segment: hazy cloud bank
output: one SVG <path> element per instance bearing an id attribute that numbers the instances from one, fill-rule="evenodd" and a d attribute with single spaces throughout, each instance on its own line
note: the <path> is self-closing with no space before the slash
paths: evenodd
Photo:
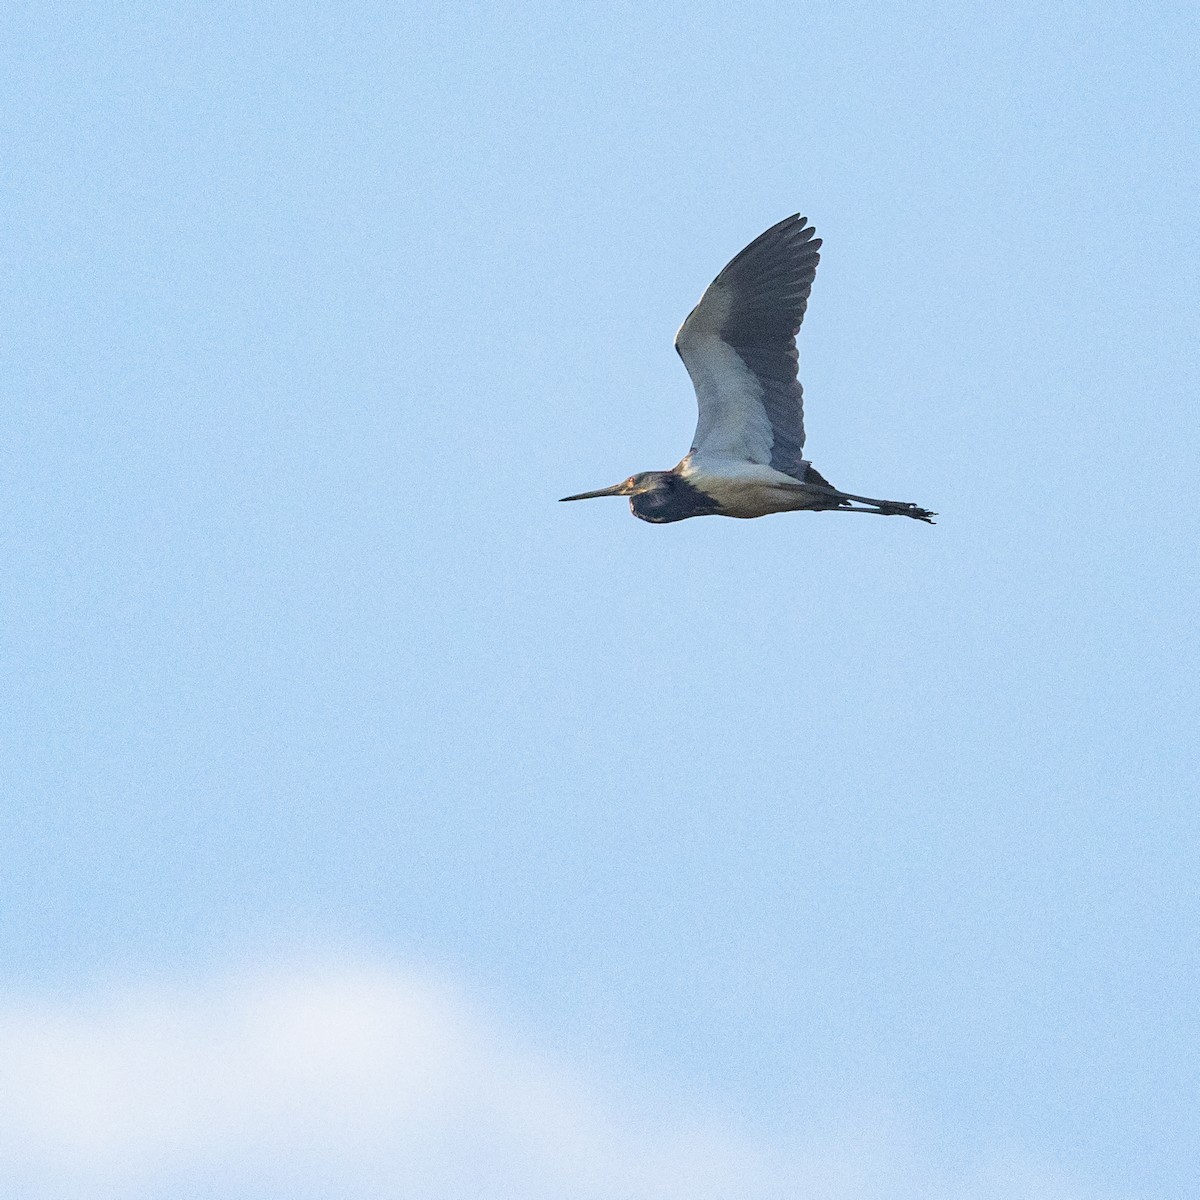
<path id="1" fill-rule="evenodd" d="M 471 1200 L 477 1198 L 616 1200 L 1073 1200 L 1079 1195 L 1043 1172 L 1006 1162 L 942 1171 L 891 1134 L 858 1131 L 833 1147 L 767 1145 L 698 1121 L 653 1097 L 632 1097 L 626 1111 L 583 1078 L 516 1044 L 444 987 L 399 971 L 311 965 L 302 970 L 233 977 L 191 988 L 141 989 L 82 997 L 72 1003 L 0 1001 L 0 1176 L 28 1200 L 134 1200 L 191 1195 L 204 1187 L 225 1198 L 372 1197 L 381 1200 Z M 645 1112 L 660 1113 L 649 1129 Z"/>

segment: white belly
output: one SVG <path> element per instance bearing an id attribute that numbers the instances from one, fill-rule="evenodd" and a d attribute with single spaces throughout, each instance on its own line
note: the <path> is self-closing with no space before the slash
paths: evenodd
<path id="1" fill-rule="evenodd" d="M 731 459 L 696 458 L 689 456 L 680 466 L 680 471 L 686 480 L 714 498 L 721 506 L 723 514 L 733 517 L 751 518 L 775 512 L 791 511 L 820 506 L 820 498 L 804 491 L 798 480 L 766 465 Z"/>

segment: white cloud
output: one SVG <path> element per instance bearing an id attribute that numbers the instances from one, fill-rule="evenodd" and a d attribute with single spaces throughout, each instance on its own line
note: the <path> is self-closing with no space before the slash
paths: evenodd
<path id="1" fill-rule="evenodd" d="M 1072 1200 L 1077 1195 L 1045 1175 L 1006 1162 L 951 1174 L 931 1169 L 894 1137 L 876 1131 L 818 1150 L 756 1142 L 680 1113 L 649 1124 L 528 1049 L 519 1049 L 443 987 L 401 972 L 327 966 L 229 979 L 200 988 L 112 993 L 62 1005 L 13 1001 L 0 1005 L 0 1177 L 8 1181 L 7 1193 L 35 1200 L 145 1200 L 202 1195 L 255 1198 L 378 1200 L 788 1200 Z M 634 1107 L 641 1115 L 651 1107 L 643 1096 Z"/>

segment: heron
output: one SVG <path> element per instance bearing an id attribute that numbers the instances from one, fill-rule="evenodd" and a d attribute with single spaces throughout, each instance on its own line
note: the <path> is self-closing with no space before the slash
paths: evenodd
<path id="1" fill-rule="evenodd" d="M 904 516 L 932 524 L 935 514 L 912 503 L 869 498 L 835 489 L 803 456 L 805 433 L 796 341 L 812 288 L 822 242 L 805 218 L 797 214 L 780 221 L 745 247 L 721 270 L 679 329 L 674 343 L 694 386 L 700 415 L 689 453 L 671 470 L 639 472 L 612 486 L 561 498 L 568 502 L 610 496 L 627 496 L 634 516 L 659 525 L 709 514 L 746 519 L 785 511 L 832 511 Z"/>

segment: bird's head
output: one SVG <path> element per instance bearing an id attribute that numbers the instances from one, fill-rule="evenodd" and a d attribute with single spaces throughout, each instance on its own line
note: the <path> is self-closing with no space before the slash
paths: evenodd
<path id="1" fill-rule="evenodd" d="M 629 496 L 631 512 L 641 519 L 655 523 L 666 523 L 682 519 L 693 513 L 680 511 L 680 502 L 688 485 L 673 471 L 649 471 L 636 474 L 613 486 L 562 498 L 564 502 L 609 496 Z"/>

